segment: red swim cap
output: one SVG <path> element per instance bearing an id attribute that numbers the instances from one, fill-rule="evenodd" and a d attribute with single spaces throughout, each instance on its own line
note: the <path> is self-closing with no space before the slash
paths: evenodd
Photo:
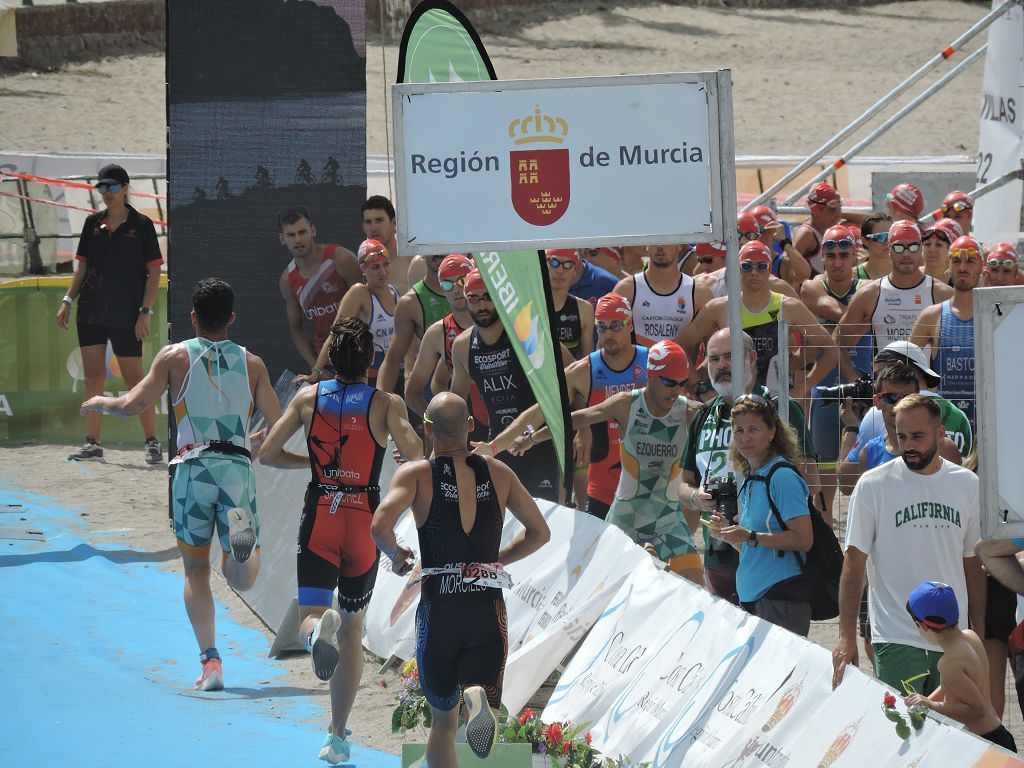
<path id="1" fill-rule="evenodd" d="M 482 277 L 481 272 L 477 269 L 473 269 L 467 273 L 465 277 L 464 288 L 464 293 L 471 293 L 481 295 L 488 292 L 487 286 Z"/>
<path id="2" fill-rule="evenodd" d="M 909 243 L 914 242 L 921 243 L 921 233 L 916 223 L 905 219 L 894 222 L 890 228 L 888 238 L 888 242 L 890 246 L 895 242 Z"/>
<path id="3" fill-rule="evenodd" d="M 373 264 L 389 259 L 390 257 L 386 247 L 379 241 L 374 239 L 367 239 L 360 244 L 357 253 L 357 259 L 360 269 L 364 271 Z"/>
<path id="4" fill-rule="evenodd" d="M 448 254 L 441 263 L 438 273 L 439 279 L 453 281 L 466 276 L 467 274 L 475 269 L 473 262 L 463 254 Z"/>
<path id="5" fill-rule="evenodd" d="M 912 183 L 902 183 L 895 186 L 887 196 L 887 200 L 891 203 L 893 210 L 907 217 L 915 219 L 919 218 L 924 208 L 924 198 L 920 189 Z"/>
<path id="6" fill-rule="evenodd" d="M 758 222 L 755 216 L 750 212 L 742 212 L 737 215 L 737 225 L 738 231 L 740 234 L 751 232 L 760 234 L 760 230 Z"/>
<path id="7" fill-rule="evenodd" d="M 774 213 L 768 205 L 759 205 L 749 211 L 760 225 L 766 225 L 774 222 L 777 220 Z"/>
<path id="8" fill-rule="evenodd" d="M 770 266 L 774 259 L 774 253 L 768 246 L 761 242 L 755 240 L 745 244 L 739 249 L 739 262 L 750 261 L 760 261 L 767 262 Z"/>
<path id="9" fill-rule="evenodd" d="M 632 314 L 630 303 L 626 298 L 616 293 L 608 293 L 600 298 L 597 303 L 595 311 L 595 318 L 597 321 L 608 322 L 616 320 L 629 320 Z"/>
<path id="10" fill-rule="evenodd" d="M 689 372 L 689 362 L 685 351 L 673 341 L 664 340 L 656 343 L 649 350 L 647 367 L 648 375 L 660 376 L 680 381 L 688 378 Z"/>

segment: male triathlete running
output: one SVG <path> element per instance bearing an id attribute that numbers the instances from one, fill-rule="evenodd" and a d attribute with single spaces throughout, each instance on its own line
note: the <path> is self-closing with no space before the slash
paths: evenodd
<path id="1" fill-rule="evenodd" d="M 495 437 L 536 401 L 526 375 L 512 346 L 512 342 L 500 321 L 485 283 L 478 270 L 474 270 L 465 277 L 464 290 L 474 327 L 462 333 L 452 346 L 453 372 L 451 391 L 464 399 L 469 396 L 471 384 L 475 382 L 488 413 L 490 427 L 489 438 Z M 560 487 L 558 464 L 553 446 L 549 443 L 541 446 L 528 457 L 506 456 L 505 460 L 534 497 L 558 502 Z M 572 361 L 571 355 L 560 345 L 563 366 L 568 366 Z"/>
<path id="2" fill-rule="evenodd" d="M 467 707 L 466 738 L 472 750 L 483 759 L 490 753 L 496 738 L 504 669 L 508 648 L 506 611 L 501 589 L 513 586 L 502 566 L 524 559 L 550 539 L 549 529 L 532 497 L 513 471 L 497 459 L 468 455 L 467 442 L 472 420 L 464 400 L 449 392 L 433 397 L 423 419 L 433 447 L 433 460 L 407 463 L 397 470 L 389 490 L 373 517 L 373 535 L 382 551 L 391 559 L 393 573 L 404 575 L 412 569 L 412 550 L 398 543 L 393 527 L 410 506 L 417 523 L 423 582 L 416 618 L 416 656 L 422 689 L 433 713 L 425 762 L 432 768 L 457 768 L 455 741 L 460 697 Z M 503 549 L 500 543 L 506 507 L 525 528 Z"/>
<path id="3" fill-rule="evenodd" d="M 617 393 L 643 387 L 647 381 L 648 347 L 631 343 L 632 324 L 630 307 L 627 300 L 619 294 L 610 293 L 599 299 L 596 310 L 599 349 L 566 368 L 567 392 L 571 402 L 579 401 L 589 406 L 597 405 Z M 619 424 L 612 419 L 580 430 L 575 448 L 577 467 L 585 467 L 587 477 L 585 511 L 604 520 L 613 501 L 621 470 L 619 447 Z M 550 439 L 550 430 L 531 431 L 544 424 L 545 418 L 538 405 L 533 405 L 490 443 L 473 442 L 474 452 L 489 456 L 508 449 L 513 455 L 521 455 L 533 445 Z"/>
<path id="4" fill-rule="evenodd" d="M 710 291 L 702 285 L 696 285 L 693 278 L 679 271 L 678 262 L 682 245 L 654 245 L 648 247 L 648 264 L 644 271 L 621 280 L 615 288 L 615 292 L 627 298 L 633 310 L 633 319 L 637 342 L 649 347 L 659 340 L 673 340 L 691 323 L 697 314 L 712 297 Z"/>
<path id="5" fill-rule="evenodd" d="M 280 407 L 263 360 L 227 338 L 228 327 L 234 322 L 234 293 L 227 283 L 211 277 L 197 282 L 193 292 L 192 322 L 196 335 L 193 339 L 163 347 L 155 358 L 147 376 L 127 394 L 117 398 L 93 397 L 84 404 L 81 411 L 131 416 L 153 405 L 170 386 L 177 425 L 178 456 L 170 462 L 175 468 L 172 484 L 172 514 L 174 531 L 182 557 L 185 578 L 184 603 L 199 646 L 202 671 L 194 686 L 205 691 L 223 689 L 222 661 L 216 647 L 214 603 L 210 587 L 210 546 L 215 527 L 222 552 L 221 567 L 230 586 L 238 592 L 253 587 L 259 568 L 259 523 L 250 449 L 256 450 L 265 432 L 246 437 L 255 404 L 271 428 L 281 416 Z"/>
<path id="6" fill-rule="evenodd" d="M 647 362 L 647 383 L 643 388 L 620 392 L 595 405 L 573 412 L 573 427 L 577 429 L 613 419 L 620 425 L 620 452 L 621 474 L 606 520 L 619 527 L 638 543 L 646 546 L 674 571 L 697 583 L 703 583 L 702 565 L 689 527 L 684 517 L 679 498 L 681 467 L 690 419 L 698 406 L 679 393 L 688 384 L 689 364 L 685 352 L 673 341 L 661 341 L 650 347 Z"/>
<path id="7" fill-rule="evenodd" d="M 319 679 L 330 681 L 331 725 L 319 757 L 333 764 L 349 760 L 350 750 L 345 730 L 363 668 L 362 639 L 364 616 L 376 579 L 379 554 L 370 535 L 371 518 L 379 502 L 381 465 L 389 434 L 405 459 L 422 458 L 422 444 L 407 420 L 405 404 L 398 395 L 371 388 L 366 383 L 366 373 L 375 351 L 368 324 L 357 318 L 345 318 L 333 325 L 330 358 L 337 377 L 300 390 L 264 442 L 259 458 L 267 465 L 293 469 L 311 468 L 312 478 L 306 491 L 298 537 L 297 572 L 300 623 L 299 638 L 310 650 L 313 669 Z M 300 427 L 306 431 L 308 455 L 285 450 L 285 444 Z M 336 588 L 340 612 L 331 608 Z"/>

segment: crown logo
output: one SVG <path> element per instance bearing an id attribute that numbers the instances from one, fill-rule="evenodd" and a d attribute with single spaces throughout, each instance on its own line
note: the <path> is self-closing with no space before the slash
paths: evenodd
<path id="1" fill-rule="evenodd" d="M 516 145 L 545 142 L 561 144 L 568 132 L 568 124 L 563 118 L 550 116 L 542 114 L 538 104 L 533 114 L 516 119 L 509 123 L 508 130 L 509 137 L 513 139 Z"/>

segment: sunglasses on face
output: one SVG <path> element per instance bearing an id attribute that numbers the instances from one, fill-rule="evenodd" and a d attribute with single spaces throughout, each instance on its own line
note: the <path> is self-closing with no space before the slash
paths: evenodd
<path id="1" fill-rule="evenodd" d="M 122 189 L 124 185 L 120 183 L 114 183 L 110 184 L 102 183 L 96 186 L 97 191 L 102 195 L 106 195 L 108 193 L 118 193 Z"/>
<path id="2" fill-rule="evenodd" d="M 770 269 L 770 265 L 768 263 L 761 261 L 756 262 L 752 261 L 744 261 L 739 264 L 740 269 L 745 272 L 750 273 L 755 271 L 760 272 L 766 272 Z"/>
<path id="3" fill-rule="evenodd" d="M 1007 270 L 1012 270 L 1017 266 L 1017 262 L 1012 259 L 988 259 L 986 263 L 989 268 L 997 268 L 1001 267 Z"/>
<path id="4" fill-rule="evenodd" d="M 943 207 L 943 210 L 947 212 L 950 210 L 959 213 L 966 211 L 970 211 L 974 208 L 971 204 L 965 201 L 956 201 Z"/>
<path id="5" fill-rule="evenodd" d="M 890 244 L 890 248 L 893 253 L 900 254 L 905 252 L 916 253 L 921 249 L 921 244 L 916 242 L 912 243 L 898 243 Z"/>
<path id="6" fill-rule="evenodd" d="M 454 280 L 449 280 L 443 279 L 439 281 L 441 287 L 443 291 L 449 292 L 453 290 L 458 286 L 463 286 L 465 281 L 465 277 L 461 277 Z"/>
<path id="7" fill-rule="evenodd" d="M 575 267 L 576 263 L 575 261 L 566 259 L 560 259 L 557 257 L 550 257 L 547 261 L 549 266 L 553 269 L 571 270 Z"/>
<path id="8" fill-rule="evenodd" d="M 740 232 L 738 237 L 742 240 L 753 241 L 759 239 L 760 233 L 758 232 Z"/>
<path id="9" fill-rule="evenodd" d="M 615 332 L 619 332 L 623 330 L 627 327 L 627 321 L 623 320 L 615 320 L 607 323 L 600 321 L 596 322 L 595 326 L 598 333 Z"/>
<path id="10" fill-rule="evenodd" d="M 468 303 L 473 304 L 477 304 L 482 302 L 493 303 L 492 299 L 488 293 L 486 293 L 481 295 L 469 293 L 465 293 L 465 297 Z"/>
<path id="11" fill-rule="evenodd" d="M 825 240 L 822 244 L 822 248 L 824 251 L 845 250 L 851 250 L 854 248 L 855 244 L 854 240 L 847 238 L 842 238 L 837 240 Z"/>
<path id="12" fill-rule="evenodd" d="M 675 380 L 667 377 L 659 376 L 658 378 L 662 385 L 668 388 L 681 388 L 685 386 L 687 382 L 686 380 Z"/>
<path id="13" fill-rule="evenodd" d="M 908 393 L 899 393 L 882 392 L 874 394 L 873 398 L 877 404 L 889 406 L 894 406 L 910 394 Z"/>
<path id="14" fill-rule="evenodd" d="M 878 244 L 884 244 L 888 242 L 888 232 L 878 232 L 880 233 L 868 234 L 864 234 L 862 239 Z"/>

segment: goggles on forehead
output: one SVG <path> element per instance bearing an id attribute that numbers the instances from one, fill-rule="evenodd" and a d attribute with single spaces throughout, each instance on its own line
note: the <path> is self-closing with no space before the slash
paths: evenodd
<path id="1" fill-rule="evenodd" d="M 980 253 L 978 249 L 974 248 L 967 248 L 961 247 L 959 248 L 951 249 L 948 254 L 951 259 L 957 258 L 980 257 Z"/>
<path id="2" fill-rule="evenodd" d="M 819 206 L 823 206 L 835 209 L 840 208 L 842 203 L 841 199 L 837 199 L 826 201 L 809 198 L 807 203 Z"/>
<path id="3" fill-rule="evenodd" d="M 943 240 L 948 244 L 951 242 L 950 237 L 946 232 L 940 229 L 933 229 L 925 232 L 922 237 L 922 241 L 926 242 L 933 238 L 937 238 Z"/>
<path id="4" fill-rule="evenodd" d="M 943 206 L 943 210 L 947 211 L 951 210 L 958 213 L 972 210 L 973 206 L 969 202 L 962 200 L 958 200 Z"/>
<path id="5" fill-rule="evenodd" d="M 751 402 L 758 406 L 763 407 L 770 408 L 772 407 L 768 400 L 759 394 L 751 393 L 745 393 L 736 398 L 733 402 L 734 406 L 744 402 Z"/>

